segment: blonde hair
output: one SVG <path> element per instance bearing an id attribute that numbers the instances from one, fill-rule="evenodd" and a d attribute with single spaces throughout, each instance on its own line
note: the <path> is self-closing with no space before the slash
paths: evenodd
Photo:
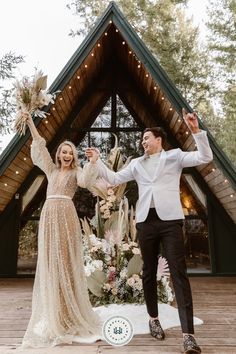
<path id="1" fill-rule="evenodd" d="M 71 164 L 71 168 L 74 169 L 78 167 L 79 166 L 79 162 L 78 158 L 77 151 L 76 147 L 71 141 L 65 140 L 58 146 L 55 157 L 55 163 L 57 168 L 60 168 L 61 166 L 61 161 L 59 159 L 59 155 L 63 146 L 66 145 L 70 146 L 72 150 L 73 156 L 73 160 Z"/>

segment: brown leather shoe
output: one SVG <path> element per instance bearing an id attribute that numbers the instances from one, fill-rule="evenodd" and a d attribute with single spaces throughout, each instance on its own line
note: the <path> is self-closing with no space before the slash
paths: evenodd
<path id="1" fill-rule="evenodd" d="M 183 341 L 184 351 L 185 354 L 199 354 L 201 353 L 201 349 L 197 344 L 195 338 L 191 335 L 184 335 Z"/>
<path id="2" fill-rule="evenodd" d="M 155 320 L 149 320 L 149 326 L 151 335 L 155 338 L 159 340 L 163 340 L 165 338 L 165 334 L 158 319 L 153 319 Z"/>

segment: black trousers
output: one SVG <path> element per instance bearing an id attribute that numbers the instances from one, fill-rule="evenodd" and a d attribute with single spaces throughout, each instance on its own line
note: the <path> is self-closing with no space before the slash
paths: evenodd
<path id="1" fill-rule="evenodd" d="M 184 250 L 183 233 L 182 229 L 183 221 L 179 220 L 164 221 L 159 218 L 154 208 L 151 208 L 145 221 L 136 224 L 137 232 L 137 238 L 139 243 L 144 264 L 143 267 L 143 283 L 144 295 L 148 312 L 151 317 L 158 317 L 157 282 L 157 274 L 158 256 L 160 249 L 160 243 L 162 243 L 164 254 L 168 262 L 176 299 L 182 329 L 183 333 L 194 334 L 193 319 L 193 309 L 191 289 L 187 274 Z"/>

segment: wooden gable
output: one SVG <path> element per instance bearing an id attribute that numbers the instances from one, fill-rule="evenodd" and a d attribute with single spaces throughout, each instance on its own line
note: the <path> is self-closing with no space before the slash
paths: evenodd
<path id="1" fill-rule="evenodd" d="M 50 91 L 60 91 L 54 104 L 48 110 L 49 115 L 47 119 L 34 119 L 39 131 L 45 138 L 52 153 L 60 141 L 67 137 L 69 131 L 75 143 L 79 142 L 83 136 L 84 129 L 91 125 L 113 91 L 117 92 L 131 113 L 145 126 L 152 126 L 161 123 L 168 133 L 172 146 L 178 146 L 187 151 L 195 150 L 195 143 L 181 115 L 182 106 L 191 112 L 191 108 L 137 35 L 126 21 L 115 4 L 111 3 L 103 16 L 79 48 L 51 86 Z M 20 188 L 33 168 L 30 156 L 30 149 L 31 139 L 28 133 L 23 137 L 16 136 L 3 153 L 1 157 L 0 169 L 1 173 L 0 180 L 1 195 L 0 204 L 0 214 L 16 196 Z M 236 178 L 236 173 L 226 156 L 217 145 L 210 133 L 208 132 L 210 142 L 214 155 L 214 162 L 196 168 L 234 222 L 236 222 L 236 196 L 235 192 Z M 206 129 L 201 121 L 201 128 Z"/>

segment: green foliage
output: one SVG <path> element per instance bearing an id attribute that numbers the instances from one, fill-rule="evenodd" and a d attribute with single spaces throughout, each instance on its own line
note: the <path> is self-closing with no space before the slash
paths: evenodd
<path id="1" fill-rule="evenodd" d="M 193 26 L 191 19 L 186 18 L 184 6 L 188 1 L 158 0 L 132 0 L 130 1 L 120 0 L 116 2 L 128 20 L 157 59 L 177 86 L 194 107 L 198 106 L 210 88 L 207 79 L 208 72 L 207 55 L 206 51 L 202 49 L 198 43 L 198 29 Z M 102 0 L 73 0 L 67 6 L 79 17 L 80 29 L 70 31 L 72 36 L 85 34 L 90 30 L 98 16 L 100 16 L 108 5 L 110 1 Z"/>
<path id="2" fill-rule="evenodd" d="M 14 72 L 18 65 L 24 61 L 21 55 L 16 56 L 16 55 L 10 52 L 2 56 L 0 60 L 0 134 L 11 133 L 11 124 L 13 120 L 12 115 L 15 111 L 15 107 L 12 102 L 11 98 L 12 94 L 12 88 L 6 88 L 6 84 L 10 85 L 15 76 Z"/>
<path id="3" fill-rule="evenodd" d="M 209 0 L 208 17 L 208 21 L 207 25 L 209 30 L 208 42 L 209 50 L 211 54 L 212 78 L 212 84 L 214 88 L 215 99 L 220 107 L 217 118 L 211 121 L 213 134 L 220 145 L 234 164 L 236 165 L 236 126 L 235 122 L 236 116 L 236 40 L 236 0 Z"/>
<path id="4" fill-rule="evenodd" d="M 29 259 L 37 255 L 37 235 L 38 223 L 34 221 L 28 221 L 25 226 L 21 229 L 19 237 L 18 257 L 21 259 Z"/>

